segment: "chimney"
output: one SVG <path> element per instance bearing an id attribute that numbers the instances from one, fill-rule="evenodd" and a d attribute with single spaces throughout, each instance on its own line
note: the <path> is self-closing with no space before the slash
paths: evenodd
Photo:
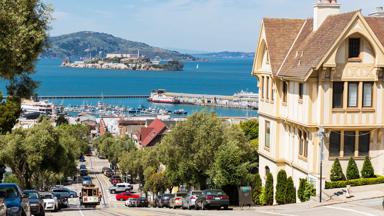
<path id="1" fill-rule="evenodd" d="M 384 17 L 384 8 L 382 7 L 377 7 L 375 12 L 374 12 L 370 14 L 369 15 L 369 16 L 376 17 Z"/>
<path id="2" fill-rule="evenodd" d="M 340 13 L 340 7 L 341 5 L 337 3 L 337 0 L 318 0 L 318 1 L 314 6 L 314 15 L 313 30 L 316 31 L 322 24 L 326 19 L 328 16 L 335 15 Z"/>

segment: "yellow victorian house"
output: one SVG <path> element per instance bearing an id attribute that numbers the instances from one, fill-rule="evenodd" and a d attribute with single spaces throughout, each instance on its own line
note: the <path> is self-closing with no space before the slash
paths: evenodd
<path id="1" fill-rule="evenodd" d="M 293 177 L 297 188 L 299 183 L 299 178 L 307 178 L 318 186 L 320 168 L 320 148 L 321 139 L 318 134 L 320 130 L 325 130 L 324 146 L 323 181 L 328 180 L 331 167 L 335 158 L 340 158 L 344 173 L 349 158 L 353 157 L 361 170 L 363 158 L 367 155 L 371 158 L 376 174 L 384 175 L 384 85 L 384 17 L 364 17 L 360 11 L 340 13 L 340 4 L 335 0 L 319 0 L 314 7 L 314 17 L 309 19 L 263 19 L 252 74 L 258 78 L 259 96 L 259 122 L 260 126 L 259 137 L 260 173 L 263 178 L 268 171 L 276 178 L 279 169 L 285 169 L 288 175 Z"/>

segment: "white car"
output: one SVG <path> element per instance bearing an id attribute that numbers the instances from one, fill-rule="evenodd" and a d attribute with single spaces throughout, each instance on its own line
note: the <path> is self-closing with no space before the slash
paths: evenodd
<path id="1" fill-rule="evenodd" d="M 55 212 L 59 210 L 59 203 L 57 197 L 55 196 L 51 193 L 41 193 L 41 196 L 43 200 L 46 212 L 47 211 L 53 211 Z"/>
<path id="2" fill-rule="evenodd" d="M 127 183 L 117 183 L 116 186 L 111 186 L 113 187 L 109 188 L 110 193 L 113 194 L 124 192 L 128 192 L 132 190 L 133 188 L 133 186 L 131 184 Z"/>
<path id="3" fill-rule="evenodd" d="M 136 198 L 130 198 L 125 202 L 125 206 L 130 207 L 136 207 L 137 205 L 138 199 Z"/>

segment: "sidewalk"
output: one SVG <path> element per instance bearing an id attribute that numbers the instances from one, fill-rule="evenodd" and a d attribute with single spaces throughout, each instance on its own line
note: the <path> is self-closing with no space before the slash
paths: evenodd
<path id="1" fill-rule="evenodd" d="M 329 189 L 323 190 L 323 199 L 326 199 L 322 203 L 318 202 L 318 197 L 313 197 L 310 201 L 302 203 L 290 204 L 284 205 L 262 206 L 242 207 L 237 207 L 232 208 L 237 211 L 248 210 L 254 209 L 265 211 L 280 211 L 296 209 L 306 209 L 319 207 L 338 204 L 356 201 L 361 200 L 372 199 L 384 197 L 384 184 L 378 184 L 376 185 L 372 185 L 352 187 L 350 190 L 353 197 L 349 198 L 346 198 L 346 194 L 342 191 L 346 188 Z"/>

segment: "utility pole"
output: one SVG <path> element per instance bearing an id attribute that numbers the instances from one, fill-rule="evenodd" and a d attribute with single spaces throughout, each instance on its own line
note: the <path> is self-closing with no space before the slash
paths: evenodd
<path id="1" fill-rule="evenodd" d="M 323 155 L 324 139 L 325 135 L 324 128 L 320 127 L 319 129 L 320 143 L 320 179 L 319 177 L 320 182 L 320 186 L 319 201 L 321 204 L 322 200 L 322 177 L 323 161 Z"/>

